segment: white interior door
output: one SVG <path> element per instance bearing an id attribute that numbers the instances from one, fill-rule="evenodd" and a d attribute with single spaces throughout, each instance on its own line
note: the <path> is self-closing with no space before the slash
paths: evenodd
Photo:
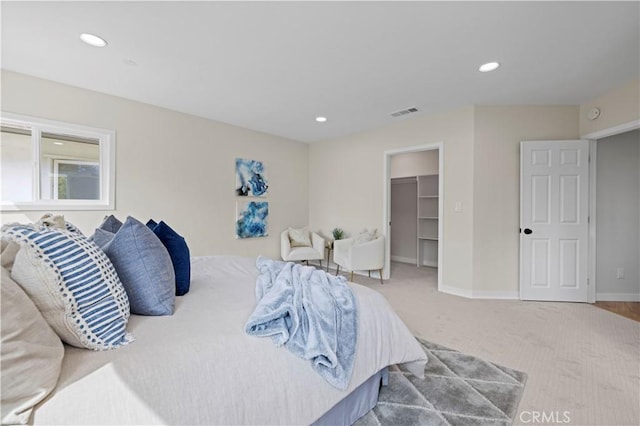
<path id="1" fill-rule="evenodd" d="M 589 142 L 584 140 L 570 141 L 521 141 L 521 193 L 520 266 L 520 298 L 524 300 L 538 300 L 588 302 L 588 288 L 589 230 L 588 226 L 589 168 Z"/>

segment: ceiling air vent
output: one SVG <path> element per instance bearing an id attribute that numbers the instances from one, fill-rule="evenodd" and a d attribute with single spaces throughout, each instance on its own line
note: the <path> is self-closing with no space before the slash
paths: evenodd
<path id="1" fill-rule="evenodd" d="M 394 117 L 399 117 L 405 115 L 413 113 L 418 112 L 418 109 L 414 107 L 410 108 L 395 112 L 390 115 Z"/>

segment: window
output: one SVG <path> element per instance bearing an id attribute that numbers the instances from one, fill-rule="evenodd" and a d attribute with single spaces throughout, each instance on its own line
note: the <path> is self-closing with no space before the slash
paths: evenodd
<path id="1" fill-rule="evenodd" d="M 52 182 L 53 200 L 67 199 L 94 200 L 99 199 L 99 162 L 94 162 L 71 160 L 57 159 L 53 160 L 54 170 Z"/>
<path id="2" fill-rule="evenodd" d="M 101 210 L 114 209 L 115 179 L 115 132 L 107 130 L 5 113 L 1 113 L 0 162 L 2 210 Z"/>

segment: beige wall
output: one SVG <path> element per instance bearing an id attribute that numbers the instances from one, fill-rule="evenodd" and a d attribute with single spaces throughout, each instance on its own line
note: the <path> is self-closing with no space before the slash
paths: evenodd
<path id="1" fill-rule="evenodd" d="M 640 130 L 636 130 L 598 140 L 597 144 L 596 203 L 597 220 L 596 231 L 596 300 L 605 300 L 638 301 L 640 294 L 640 273 L 638 261 L 640 254 L 640 199 Z M 617 268 L 624 268 L 624 278 L 617 278 Z"/>
<path id="2" fill-rule="evenodd" d="M 2 76 L 2 109 L 9 112 L 117 130 L 117 160 L 116 215 L 122 218 L 129 214 L 144 220 L 150 217 L 166 220 L 187 238 L 195 255 L 222 253 L 279 257 L 278 232 L 288 226 L 302 226 L 307 223 L 314 229 L 329 235 L 334 226 L 353 234 L 366 227 L 386 231 L 383 221 L 383 163 L 385 151 L 440 142 L 444 145 L 444 165 L 441 176 L 444 180 L 443 286 L 470 295 L 513 293 L 518 289 L 519 163 L 519 141 L 540 139 L 574 139 L 583 134 L 638 119 L 638 81 L 581 106 L 512 106 L 506 107 L 472 106 L 437 114 L 406 119 L 394 125 L 338 139 L 308 145 L 115 97 L 3 71 Z M 234 160 L 237 156 L 265 161 L 269 172 L 270 236 L 262 239 L 235 240 Z M 108 211 L 92 212 L 66 212 L 67 217 L 89 233 Z M 603 109 L 601 121 L 583 123 L 584 113 L 593 104 Z M 2 222 L 20 219 L 37 219 L 39 212 L 25 215 L 3 215 Z M 462 207 L 460 212 L 453 210 L 457 203 Z"/>
<path id="3" fill-rule="evenodd" d="M 393 155 L 390 162 L 390 177 L 392 178 L 407 177 L 434 174 L 438 174 L 439 160 L 438 150 L 431 150 L 427 151 Z"/>
<path id="4" fill-rule="evenodd" d="M 580 105 L 580 135 L 586 135 L 598 131 L 634 121 L 635 120 L 640 120 L 640 80 L 634 80 L 599 97 L 590 101 Z M 586 118 L 588 113 L 593 107 L 598 107 L 601 112 L 599 117 L 595 120 L 591 121 Z"/>
<path id="5" fill-rule="evenodd" d="M 519 287 L 519 259 L 520 159 L 520 141 L 529 140 L 577 139 L 579 135 L 578 126 L 578 106 L 476 106 L 475 113 L 474 177 L 473 293 L 517 292 Z"/>
<path id="6" fill-rule="evenodd" d="M 440 176 L 444 178 L 444 201 L 443 285 L 470 290 L 472 279 L 473 151 L 473 106 L 444 113 L 416 117 L 391 126 L 339 139 L 312 144 L 309 149 L 310 197 L 309 214 L 311 228 L 328 233 L 333 227 L 341 227 L 352 234 L 366 227 L 374 227 L 385 232 L 383 228 L 383 158 L 386 150 L 443 142 L 445 167 Z M 463 204 L 463 212 L 453 212 L 456 201 Z"/>
<path id="7" fill-rule="evenodd" d="M 419 117 L 385 128 L 336 140 L 313 144 L 310 148 L 310 192 L 315 195 L 310 199 L 310 222 L 313 227 L 324 231 L 339 225 L 352 233 L 362 227 L 382 227 L 383 151 L 442 141 L 444 145 L 444 194 L 443 287 L 470 296 L 516 296 L 518 291 L 519 211 L 519 145 L 521 140 L 552 139 L 575 139 L 579 137 L 578 106 L 510 106 L 506 107 L 476 106 L 437 115 Z M 454 212 L 456 201 L 461 203 L 462 212 Z"/>
<path id="8" fill-rule="evenodd" d="M 121 220 L 130 215 L 144 221 L 151 217 L 166 221 L 186 238 L 194 255 L 226 254 L 279 256 L 279 232 L 289 226 L 304 226 L 308 221 L 308 145 L 120 98 L 10 72 L 2 71 L 2 111 L 115 130 L 117 134 L 116 211 L 64 212 L 67 218 L 78 225 L 85 233 L 91 233 L 105 214 L 115 213 Z M 266 164 L 270 187 L 266 200 L 270 202 L 269 236 L 261 239 L 235 240 L 235 182 L 234 161 L 236 157 L 262 160 Z M 39 218 L 42 212 L 31 212 L 26 214 L 2 214 L 2 222 Z"/>

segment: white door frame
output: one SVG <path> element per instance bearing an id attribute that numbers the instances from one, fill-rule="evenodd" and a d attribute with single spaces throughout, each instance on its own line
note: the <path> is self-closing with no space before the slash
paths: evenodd
<path id="1" fill-rule="evenodd" d="M 581 139 L 589 140 L 590 146 L 590 163 L 589 196 L 590 200 L 589 245 L 589 275 L 590 279 L 588 303 L 596 303 L 596 289 L 597 285 L 596 278 L 596 223 L 597 219 L 596 214 L 596 183 L 597 141 L 600 139 L 638 129 L 640 128 L 640 120 L 634 120 L 632 121 L 598 131 L 582 135 Z"/>
<path id="2" fill-rule="evenodd" d="M 390 242 L 389 233 L 391 210 L 391 157 L 394 155 L 412 153 L 433 150 L 438 150 L 439 195 L 438 204 L 438 263 L 437 282 L 438 290 L 441 291 L 443 270 L 443 249 L 444 241 L 443 237 L 444 209 L 444 142 L 437 142 L 428 144 L 383 151 L 383 220 L 381 230 L 385 237 L 385 257 L 383 273 L 384 279 L 389 279 L 390 275 Z"/>

